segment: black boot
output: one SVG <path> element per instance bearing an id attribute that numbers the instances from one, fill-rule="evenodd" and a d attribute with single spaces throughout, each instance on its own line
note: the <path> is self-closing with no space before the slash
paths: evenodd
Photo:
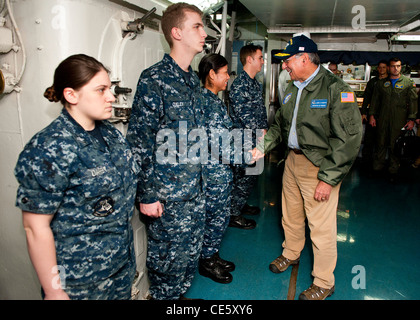
<path id="1" fill-rule="evenodd" d="M 242 229 L 247 229 L 245 230 L 254 229 L 256 226 L 256 221 L 251 219 L 248 219 L 240 215 L 238 216 L 231 216 L 230 219 L 228 227 L 234 227 Z"/>
<path id="2" fill-rule="evenodd" d="M 241 214 L 250 215 L 258 215 L 260 212 L 260 208 L 256 206 L 251 206 L 247 204 L 245 204 L 241 210 Z"/>
<path id="3" fill-rule="evenodd" d="M 221 258 L 220 257 L 218 252 L 213 255 L 213 256 L 216 260 L 218 265 L 224 270 L 228 272 L 231 272 L 235 270 L 235 264 L 232 262 L 225 260 Z"/>
<path id="4" fill-rule="evenodd" d="M 231 274 L 223 269 L 217 262 L 213 254 L 213 256 L 212 257 L 204 259 L 200 259 L 199 264 L 199 274 L 205 277 L 207 277 L 218 283 L 222 283 L 226 284 L 231 282 L 233 278 Z"/>

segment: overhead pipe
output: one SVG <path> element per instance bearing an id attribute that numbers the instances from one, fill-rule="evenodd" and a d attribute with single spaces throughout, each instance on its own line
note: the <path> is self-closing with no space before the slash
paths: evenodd
<path id="1" fill-rule="evenodd" d="M 400 27 L 400 31 L 401 33 L 405 33 L 415 29 L 419 27 L 420 27 L 420 19 L 417 20 L 404 26 Z"/>

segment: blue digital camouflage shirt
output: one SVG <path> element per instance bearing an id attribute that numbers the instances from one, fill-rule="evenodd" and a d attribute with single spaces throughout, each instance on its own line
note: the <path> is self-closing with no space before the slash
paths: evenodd
<path id="1" fill-rule="evenodd" d="M 229 95 L 233 121 L 245 129 L 268 129 L 267 114 L 262 94 L 262 86 L 255 78 L 251 79 L 249 75 L 244 71 L 242 71 L 232 84 Z"/>
<path id="2" fill-rule="evenodd" d="M 205 167 L 207 179 L 207 183 L 214 184 L 230 182 L 232 178 L 232 172 L 230 165 L 234 160 L 234 153 L 233 143 L 234 141 L 232 135 L 233 123 L 227 112 L 227 109 L 222 100 L 210 90 L 203 88 L 204 108 L 207 129 L 209 141 L 209 164 Z M 237 150 L 237 152 L 241 152 L 241 150 Z"/>
<path id="3" fill-rule="evenodd" d="M 193 137 L 193 133 L 205 133 L 200 84 L 198 77 L 189 66 L 189 72 L 183 71 L 169 54 L 165 54 L 161 61 L 142 72 L 138 84 L 132 107 L 132 112 L 128 128 L 127 137 L 136 158 L 142 163 L 141 178 L 138 185 L 137 202 L 142 203 L 153 203 L 157 201 L 186 201 L 194 198 L 203 191 L 202 163 L 196 154 L 196 141 Z"/>
<path id="4" fill-rule="evenodd" d="M 131 265 L 128 269 L 134 278 L 135 260 L 131 222 L 134 207 L 136 178 L 138 167 L 133 158 L 128 144 L 121 133 L 108 121 L 96 122 L 108 147 L 102 145 L 88 133 L 64 109 L 59 117 L 32 138 L 20 155 L 15 170 L 15 175 L 19 183 L 17 194 L 16 205 L 25 211 L 41 214 L 49 214 L 54 215 L 51 225 L 56 245 L 57 264 L 65 270 L 60 269 L 60 277 L 65 277 L 66 284 L 89 285 L 110 277 L 122 268 Z"/>

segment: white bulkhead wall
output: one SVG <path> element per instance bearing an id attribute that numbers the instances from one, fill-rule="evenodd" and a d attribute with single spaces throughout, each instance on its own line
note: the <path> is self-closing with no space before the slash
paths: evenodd
<path id="1" fill-rule="evenodd" d="M 119 20 L 128 18 L 132 21 L 143 16 L 139 11 L 105 0 L 8 0 L 21 36 L 26 53 L 26 66 L 21 80 L 12 92 L 0 95 L 0 180 L 0 299 L 41 299 L 39 283 L 28 256 L 25 233 L 22 226 L 21 211 L 15 205 L 16 192 L 18 185 L 13 172 L 19 153 L 32 136 L 46 126 L 59 115 L 62 105 L 51 103 L 43 97 L 44 90 L 52 84 L 54 70 L 62 60 L 72 54 L 83 53 L 95 57 L 112 70 L 111 77 L 121 77 L 121 85 L 132 89 L 132 93 L 120 98 L 120 102 L 131 106 L 140 72 L 160 60 L 169 49 L 162 34 L 146 27 L 142 33 L 123 41 Z M 138 299 L 143 298 L 148 288 L 147 274 L 145 268 L 145 257 L 147 245 L 144 225 L 136 216 L 133 222 L 139 275 L 137 279 Z M 13 30 L 15 44 L 19 46 L 19 50 L 0 54 L 0 68 L 16 76 L 22 71 L 23 51 L 12 25 L 10 15 L 4 9 L 3 14 L 6 19 L 5 27 Z M 156 6 L 156 13 L 160 16 L 165 8 L 152 0 L 129 0 L 147 11 Z M 120 123 L 116 125 L 123 133 L 127 126 Z M 5 5 L 7 0 L 0 0 L 0 5 Z"/>

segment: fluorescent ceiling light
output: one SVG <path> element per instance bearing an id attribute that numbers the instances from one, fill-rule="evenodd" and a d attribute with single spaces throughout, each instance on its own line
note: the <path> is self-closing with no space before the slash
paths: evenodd
<path id="1" fill-rule="evenodd" d="M 392 39 L 395 41 L 420 41 L 420 35 L 409 35 L 405 34 L 407 35 L 397 35 Z"/>
<path id="2" fill-rule="evenodd" d="M 223 0 L 222 1 L 220 0 L 168 0 L 173 3 L 184 2 L 195 5 L 202 10 L 205 10 L 219 3 L 224 2 Z"/>

